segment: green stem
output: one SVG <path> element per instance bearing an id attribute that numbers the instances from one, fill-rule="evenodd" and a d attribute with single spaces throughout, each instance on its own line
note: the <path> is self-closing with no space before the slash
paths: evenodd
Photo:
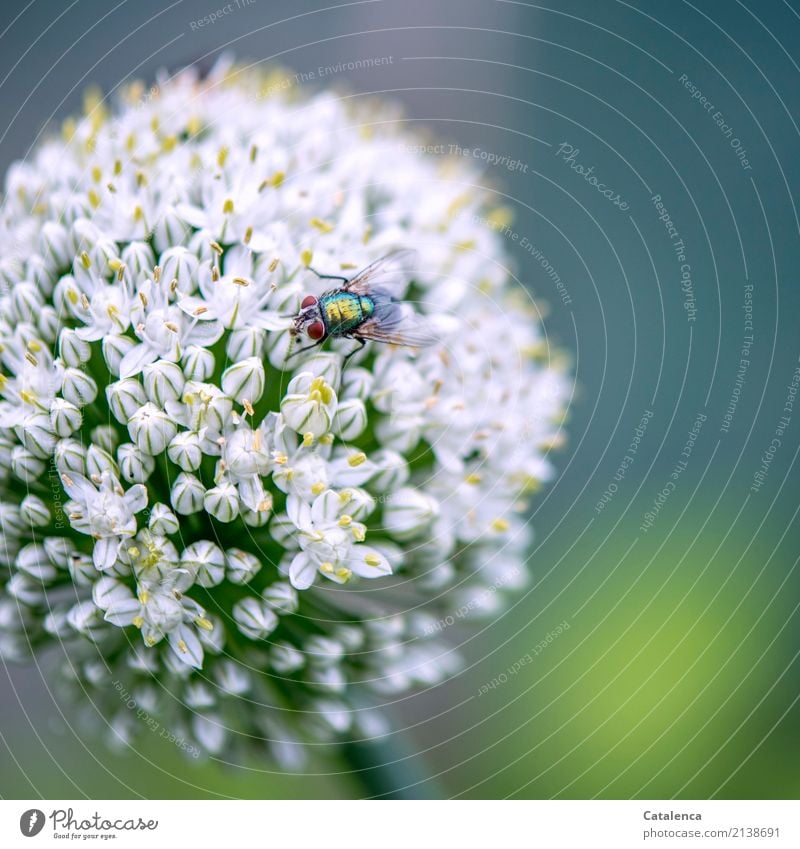
<path id="1" fill-rule="evenodd" d="M 408 749 L 401 735 L 393 734 L 385 737 L 345 743 L 341 748 L 343 758 L 349 767 L 353 780 L 362 786 L 361 798 L 400 799 L 436 799 L 447 798 L 445 793 L 428 771 L 422 756 Z"/>

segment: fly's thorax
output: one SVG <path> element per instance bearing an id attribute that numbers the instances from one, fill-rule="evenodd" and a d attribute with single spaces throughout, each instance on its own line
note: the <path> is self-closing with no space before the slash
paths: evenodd
<path id="1" fill-rule="evenodd" d="M 369 296 L 355 293 L 344 290 L 338 290 L 322 296 L 319 301 L 322 314 L 328 333 L 335 335 L 340 335 L 352 332 L 374 314 L 374 302 Z"/>

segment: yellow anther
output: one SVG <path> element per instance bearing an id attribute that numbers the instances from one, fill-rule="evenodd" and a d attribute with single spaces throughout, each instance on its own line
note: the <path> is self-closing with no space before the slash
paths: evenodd
<path id="1" fill-rule="evenodd" d="M 20 393 L 20 398 L 24 403 L 31 404 L 35 404 L 37 399 L 35 394 L 32 390 L 23 389 Z"/>
<path id="2" fill-rule="evenodd" d="M 334 438 L 332 434 L 325 434 L 319 438 L 319 442 L 324 445 L 328 445 L 332 444 Z"/>
<path id="3" fill-rule="evenodd" d="M 152 647 L 152 646 L 156 645 L 157 641 L 156 638 L 151 635 L 149 635 L 145 637 L 145 642 L 148 647 Z"/>
<path id="4" fill-rule="evenodd" d="M 223 145 L 218 152 L 217 157 L 217 163 L 220 168 L 224 167 L 229 152 L 229 148 Z"/>
<path id="5" fill-rule="evenodd" d="M 279 263 L 279 260 L 276 256 L 270 263 L 268 267 L 269 272 L 272 273 L 276 270 Z"/>
<path id="6" fill-rule="evenodd" d="M 311 432 L 307 432 L 303 434 L 303 444 L 305 447 L 309 447 L 313 445 L 314 441 L 314 434 Z"/>
<path id="7" fill-rule="evenodd" d="M 319 218 L 315 217 L 310 220 L 310 224 L 321 232 L 323 233 L 327 233 L 331 232 L 334 228 L 332 224 L 323 220 Z"/>
<path id="8" fill-rule="evenodd" d="M 81 262 L 86 269 L 89 269 L 91 265 L 91 260 L 88 253 L 85 251 L 81 251 L 80 258 Z"/>
<path id="9" fill-rule="evenodd" d="M 325 404 L 329 404 L 333 397 L 333 390 L 325 381 L 323 377 L 318 376 L 312 380 L 309 390 L 309 397 L 313 400 L 319 400 Z"/>
<path id="10" fill-rule="evenodd" d="M 117 159 L 114 163 L 113 172 L 115 176 L 119 176 L 122 171 L 122 164 L 121 160 Z"/>
<path id="11" fill-rule="evenodd" d="M 135 546 L 132 546 L 128 548 L 128 552 L 130 556 L 134 558 L 138 558 L 140 552 L 139 548 Z"/>
<path id="12" fill-rule="evenodd" d="M 261 449 L 261 432 L 257 430 L 254 433 L 253 449 L 257 451 Z M 248 399 L 243 399 L 242 404 L 247 414 L 253 416 L 255 412 L 253 405 Z"/>
<path id="13" fill-rule="evenodd" d="M 345 528 L 349 527 L 352 523 L 352 516 L 345 514 L 339 518 L 338 523 L 340 527 Z"/>
<path id="14" fill-rule="evenodd" d="M 197 116 L 191 116 L 187 123 L 187 132 L 190 136 L 194 136 L 198 134 L 202 128 L 202 124 L 200 120 Z"/>
<path id="15" fill-rule="evenodd" d="M 369 566 L 376 567 L 381 565 L 381 559 L 376 554 L 372 553 L 368 553 L 364 558 L 364 562 Z"/>
<path id="16" fill-rule="evenodd" d="M 508 530 L 510 525 L 507 519 L 501 518 L 495 518 L 491 523 L 491 528 L 498 533 L 502 533 Z"/>
<path id="17" fill-rule="evenodd" d="M 246 229 L 243 239 L 244 244 L 249 244 L 252 238 L 253 232 L 253 227 L 249 225 Z"/>
<path id="18" fill-rule="evenodd" d="M 288 461 L 288 457 L 285 453 L 279 452 L 275 452 L 274 457 L 274 462 L 278 465 L 285 465 Z"/>
<path id="19" fill-rule="evenodd" d="M 224 250 L 220 244 L 213 240 L 209 243 L 213 251 L 219 255 L 223 254 Z"/>
<path id="20" fill-rule="evenodd" d="M 184 640 L 183 641 L 182 639 L 178 641 L 177 646 L 180 652 L 183 653 L 187 653 L 188 649 L 188 648 Z"/>
<path id="21" fill-rule="evenodd" d="M 339 494 L 339 498 L 342 504 L 348 503 L 352 498 L 352 491 L 349 489 L 342 489 Z"/>
<path id="22" fill-rule="evenodd" d="M 303 265 L 307 267 L 311 264 L 313 257 L 313 252 L 309 250 L 305 250 L 301 252 L 301 261 Z"/>
<path id="23" fill-rule="evenodd" d="M 316 496 L 320 494 L 325 490 L 326 486 L 324 482 L 319 481 L 311 485 L 311 493 Z"/>
<path id="24" fill-rule="evenodd" d="M 144 624 L 144 618 L 141 616 L 136 616 L 132 621 L 132 623 L 136 628 L 141 629 Z"/>
<path id="25" fill-rule="evenodd" d="M 353 454 L 351 454 L 347 459 L 347 463 L 352 469 L 361 465 L 365 462 L 367 458 L 365 452 L 358 452 Z"/>
<path id="26" fill-rule="evenodd" d="M 363 542 L 366 537 L 366 530 L 363 524 L 353 524 L 351 527 L 351 532 L 354 539 L 358 542 Z"/>
<path id="27" fill-rule="evenodd" d="M 324 573 L 329 574 L 333 573 L 334 569 L 333 564 L 329 562 L 323 562 L 318 569 Z"/>
<path id="28" fill-rule="evenodd" d="M 167 329 L 174 333 L 178 333 L 179 332 L 179 328 L 175 323 L 171 322 L 165 322 L 164 325 Z"/>
<path id="29" fill-rule="evenodd" d="M 145 589 L 141 589 L 138 594 L 138 598 L 141 604 L 146 605 L 150 598 L 150 593 Z"/>
<path id="30" fill-rule="evenodd" d="M 465 482 L 472 485 L 476 485 L 482 482 L 482 475 L 476 473 L 472 473 L 465 478 Z"/>
<path id="31" fill-rule="evenodd" d="M 194 620 L 197 626 L 204 630 L 209 631 L 213 630 L 214 626 L 212 622 L 208 619 L 204 617 L 198 617 Z"/>
<path id="32" fill-rule="evenodd" d="M 229 198 L 224 201 L 223 208 L 223 214 L 228 215 L 234 213 L 234 204 L 232 199 Z"/>
<path id="33" fill-rule="evenodd" d="M 345 582 L 349 580 L 352 576 L 352 572 L 349 568 L 343 567 L 336 570 L 336 577 Z"/>
<path id="34" fill-rule="evenodd" d="M 267 512 L 271 509 L 272 505 L 272 500 L 271 496 L 269 496 L 258 503 L 256 507 L 256 512 Z"/>
<path id="35" fill-rule="evenodd" d="M 250 149 L 249 154 L 250 162 L 252 163 L 256 161 L 258 154 L 258 149 L 257 145 L 253 144 Z"/>
<path id="36" fill-rule="evenodd" d="M 133 210 L 133 217 L 134 221 L 139 221 L 143 219 L 144 213 L 140 205 L 136 205 Z"/>
<path id="37" fill-rule="evenodd" d="M 108 260 L 108 265 L 110 269 L 114 272 L 118 272 L 123 266 L 124 268 L 122 261 L 118 258 L 112 258 Z"/>
<path id="38" fill-rule="evenodd" d="M 246 287 L 250 285 L 249 281 L 242 277 L 232 277 L 232 282 L 237 285 L 242 287 Z"/>
<path id="39" fill-rule="evenodd" d="M 273 174 L 269 180 L 269 183 L 274 187 L 279 187 L 284 182 L 285 176 L 285 172 L 281 171 L 278 171 Z"/>

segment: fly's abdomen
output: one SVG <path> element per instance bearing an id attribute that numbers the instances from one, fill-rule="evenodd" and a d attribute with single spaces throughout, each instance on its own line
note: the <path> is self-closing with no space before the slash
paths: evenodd
<path id="1" fill-rule="evenodd" d="M 343 335 L 354 331 L 374 313 L 374 304 L 372 299 L 365 295 L 360 295 L 346 291 L 336 291 L 319 299 L 327 331 L 331 335 Z"/>

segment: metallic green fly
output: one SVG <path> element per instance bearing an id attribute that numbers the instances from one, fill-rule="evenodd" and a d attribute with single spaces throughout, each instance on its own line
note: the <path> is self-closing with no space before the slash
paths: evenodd
<path id="1" fill-rule="evenodd" d="M 310 294 L 303 298 L 290 330 L 293 338 L 304 332 L 314 343 L 294 351 L 289 356 L 320 346 L 327 338 L 349 338 L 361 343 L 345 359 L 360 351 L 369 340 L 391 344 L 413 347 L 423 347 L 434 343 L 436 338 L 420 316 L 396 296 L 405 289 L 413 273 L 415 251 L 399 249 L 369 265 L 350 278 L 337 275 L 324 275 L 310 268 L 320 279 L 342 280 L 343 286 L 325 292 L 318 297 Z"/>

